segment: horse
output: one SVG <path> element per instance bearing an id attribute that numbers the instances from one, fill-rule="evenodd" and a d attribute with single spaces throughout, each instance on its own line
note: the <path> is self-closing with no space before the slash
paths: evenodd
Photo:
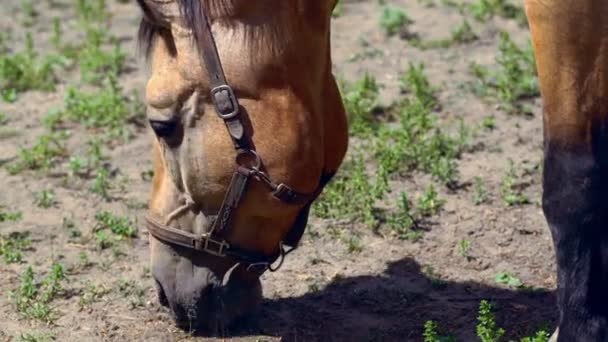
<path id="1" fill-rule="evenodd" d="M 331 70 L 330 19 L 337 0 L 138 0 L 143 16 L 138 37 L 150 60 L 151 75 L 146 87 L 147 114 L 154 136 L 154 173 L 147 226 L 150 233 L 151 267 L 161 304 L 169 306 L 178 325 L 215 330 L 252 310 L 261 298 L 260 274 L 278 269 L 287 254 L 296 247 L 306 225 L 310 206 L 340 167 L 348 146 L 347 121 L 340 94 Z M 601 0 L 525 0 L 525 5 L 534 49 L 543 104 L 544 159 L 543 164 L 543 210 L 553 238 L 557 265 L 557 305 L 560 315 L 558 327 L 552 337 L 554 341 L 608 341 L 608 238 L 606 201 L 601 201 L 608 184 L 601 176 L 607 165 L 606 100 L 608 81 L 608 27 L 600 19 L 608 15 L 608 2 Z"/>
<path id="2" fill-rule="evenodd" d="M 145 91 L 148 119 L 154 135 L 154 174 L 146 223 L 150 235 L 151 271 L 158 291 L 160 303 L 169 307 L 177 324 L 190 329 L 216 333 L 235 319 L 252 310 L 261 299 L 260 275 L 266 271 L 275 271 L 289 252 L 297 246 L 306 225 L 311 204 L 339 168 L 347 151 L 348 135 L 346 115 L 332 68 L 330 49 L 330 15 L 336 1 L 216 0 L 137 0 L 143 15 L 138 34 L 139 40 L 149 59 L 150 75 Z"/>
<path id="3" fill-rule="evenodd" d="M 604 178 L 608 167 L 608 26 L 602 20 L 608 13 L 608 2 L 600 0 L 526 0 L 525 4 L 536 60 L 543 107 L 544 160 L 543 165 L 543 211 L 553 238 L 557 268 L 557 294 L 559 313 L 559 333 L 554 335 L 554 341 L 608 341 L 608 202 L 601 197 L 608 192 L 608 179 Z"/>

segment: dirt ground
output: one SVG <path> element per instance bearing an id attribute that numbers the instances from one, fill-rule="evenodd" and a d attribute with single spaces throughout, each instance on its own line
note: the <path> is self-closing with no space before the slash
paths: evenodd
<path id="1" fill-rule="evenodd" d="M 265 300 L 257 312 L 226 337 L 239 341 L 421 341 L 424 321 L 435 320 L 444 332 L 452 332 L 459 341 L 476 341 L 475 330 L 479 301 L 486 298 L 496 305 L 498 323 L 506 329 L 508 338 L 521 338 L 547 325 L 552 330 L 557 319 L 553 251 L 550 234 L 540 208 L 542 144 L 540 99 L 532 100 L 533 115 L 510 115 L 499 110 L 495 104 L 484 102 L 461 85 L 472 78 L 467 70 L 471 61 L 493 66 L 497 52 L 499 31 L 508 31 L 517 43 L 526 43 L 529 33 L 514 21 L 496 17 L 485 23 L 470 21 L 480 40 L 444 49 L 419 50 L 398 36 L 386 37 L 378 22 L 381 6 L 375 1 L 344 1 L 341 14 L 333 19 L 332 44 L 335 73 L 348 81 L 358 80 L 367 70 L 381 85 L 381 100 L 388 105 L 400 96 L 398 76 L 412 62 L 424 62 L 431 83 L 440 86 L 439 98 L 442 108 L 436 113 L 446 124 L 462 117 L 467 127 L 475 127 L 490 114 L 496 117 L 496 128 L 475 134 L 472 142 L 477 148 L 463 154 L 458 161 L 459 185 L 458 189 L 437 188 L 441 196 L 447 200 L 445 207 L 432 221 L 428 231 L 416 242 L 382 236 L 356 224 L 347 227 L 362 238 L 362 251 L 350 254 L 345 244 L 327 229 L 336 223 L 312 217 L 300 249 L 290 256 L 280 271 L 263 275 Z M 0 263 L 0 340 L 13 341 L 24 332 L 39 331 L 51 334 L 58 341 L 194 341 L 206 339 L 177 330 L 165 309 L 159 305 L 148 268 L 148 241 L 142 222 L 151 182 L 140 174 L 151 169 L 150 134 L 143 128 L 136 127 L 135 139 L 106 151 L 114 175 L 112 181 L 121 185 L 112 189 L 110 202 L 88 191 L 88 185 L 66 184 L 61 176 L 24 172 L 13 176 L 0 167 L 0 203 L 5 211 L 22 212 L 22 220 L 0 223 L 0 235 L 16 231 L 30 233 L 32 241 L 21 263 Z M 0 138 L 0 164 L 14 161 L 21 147 L 31 146 L 44 129 L 42 119 L 52 108 L 61 106 L 67 85 L 77 81 L 77 74 L 60 74 L 55 92 L 30 91 L 20 95 L 15 103 L 0 102 L 0 111 L 7 115 Z M 39 274 L 45 274 L 54 260 L 63 263 L 68 271 L 61 296 L 52 302 L 59 318 L 51 326 L 21 318 L 8 295 L 19 286 L 19 277 L 28 264 Z M 107 1 L 113 16 L 112 28 L 128 54 L 127 69 L 118 81 L 125 91 L 141 94 L 146 80 L 145 66 L 136 53 L 135 40 L 139 10 L 134 2 Z M 413 22 L 408 29 L 426 40 L 449 36 L 452 29 L 463 21 L 461 13 L 437 0 L 434 7 L 415 0 L 401 0 L 389 2 L 406 10 Z M 118 249 L 98 250 L 90 238 L 99 209 L 129 217 L 139 229 L 137 238 L 121 242 Z M 78 35 L 70 10 L 48 9 L 46 2 L 40 2 L 40 13 L 32 30 L 39 50 L 51 49 L 49 39 L 53 17 L 61 18 L 67 40 Z M 524 193 L 530 198 L 531 204 L 509 207 L 500 198 L 500 184 L 510 159 L 526 168 Z M 17 44 L 24 44 L 19 0 L 3 0 L 0 9 L 0 29 L 12 31 Z M 405 189 L 413 195 L 421 193 L 430 180 L 428 175 L 415 173 L 390 182 L 392 189 Z M 474 177 L 482 177 L 490 196 L 489 202 L 476 206 L 471 201 Z M 517 290 L 494 281 L 499 272 L 509 273 L 534 290 Z M 45 189 L 54 189 L 57 203 L 47 210 L 34 205 L 36 194 Z M 76 126 L 69 141 L 70 150 L 81 152 L 89 131 Z M 65 230 L 64 217 L 72 220 L 84 236 L 75 242 Z M 84 308 L 80 303 L 93 285 L 100 291 Z M 462 240 L 471 242 L 467 257 L 461 255 Z M 82 266 L 83 251 L 89 262 Z"/>

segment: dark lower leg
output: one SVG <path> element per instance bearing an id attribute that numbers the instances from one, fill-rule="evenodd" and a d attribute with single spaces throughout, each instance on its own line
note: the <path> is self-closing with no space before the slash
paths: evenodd
<path id="1" fill-rule="evenodd" d="M 608 176 L 605 172 L 604 161 L 592 147 L 581 151 L 553 145 L 547 142 L 545 150 L 543 208 L 552 233 L 556 254 L 558 277 L 558 304 L 560 311 L 560 321 L 559 342 L 583 341 L 596 342 L 608 341 L 608 201 L 607 192 Z M 601 152 L 608 147 L 597 146 Z"/>

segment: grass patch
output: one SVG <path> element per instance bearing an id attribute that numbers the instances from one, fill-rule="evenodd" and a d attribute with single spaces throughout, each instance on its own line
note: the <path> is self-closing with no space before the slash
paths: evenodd
<path id="1" fill-rule="evenodd" d="M 96 224 L 93 230 L 94 232 L 94 238 L 99 248 L 104 249 L 114 246 L 115 242 L 129 238 L 132 238 L 136 236 L 137 231 L 130 220 L 128 218 L 116 216 L 109 212 L 105 211 L 100 211 L 95 216 Z"/>
<path id="2" fill-rule="evenodd" d="M 476 0 L 476 1 L 468 5 L 468 12 L 477 20 L 481 22 L 486 22 L 495 16 L 502 17 L 508 19 L 514 19 L 521 26 L 527 26 L 527 18 L 523 8 L 512 3 L 507 0 Z"/>
<path id="3" fill-rule="evenodd" d="M 65 142 L 70 135 L 66 132 L 62 131 L 41 135 L 36 143 L 30 148 L 22 148 L 19 153 L 18 160 L 11 164 L 7 165 L 7 170 L 12 174 L 16 174 L 26 170 L 38 170 L 47 171 L 59 161 L 68 155 L 67 149 L 65 145 Z"/>
<path id="4" fill-rule="evenodd" d="M 19 263 L 23 261 L 23 251 L 24 251 L 31 246 L 30 232 L 13 232 L 6 235 L 0 235 L 0 255 L 4 260 L 7 264 L 14 263 Z"/>
<path id="5" fill-rule="evenodd" d="M 70 87 L 67 92 L 64 102 L 64 109 L 60 111 L 51 112 L 50 118 L 47 118 L 47 125 L 52 129 L 57 129 L 62 122 L 69 121 L 76 122 L 82 124 L 87 128 L 99 132 L 103 132 L 106 139 L 114 139 L 119 138 L 127 141 L 133 133 L 125 126 L 134 119 L 139 113 L 133 114 L 133 106 L 123 94 L 115 78 L 109 77 L 105 83 L 104 87 L 94 93 L 86 93 L 74 87 Z"/>
<path id="6" fill-rule="evenodd" d="M 57 297 L 62 290 L 61 281 L 65 279 L 63 268 L 62 264 L 54 263 L 46 277 L 40 281 L 36 281 L 34 272 L 31 266 L 28 266 L 21 276 L 20 285 L 18 289 L 9 293 L 17 311 L 21 314 L 23 318 L 39 320 L 47 323 L 51 323 L 57 318 L 54 310 L 51 306 L 51 302 Z"/>
<path id="7" fill-rule="evenodd" d="M 499 46 L 499 54 L 496 59 L 498 66 L 497 68 L 491 68 L 480 65 L 474 62 L 469 65 L 470 72 L 478 79 L 470 85 L 474 93 L 481 97 L 498 100 L 502 109 L 509 113 L 531 113 L 530 109 L 523 105 L 522 100 L 540 96 L 538 81 L 536 75 L 536 67 L 533 50 L 530 43 L 526 48 L 521 48 L 512 41 L 509 34 L 505 32 L 501 32 Z"/>
<path id="8" fill-rule="evenodd" d="M 380 25 L 385 33 L 389 36 L 397 34 L 405 30 L 407 26 L 413 22 L 407 15 L 403 9 L 394 6 L 384 5 L 381 11 L 380 20 Z"/>
<path id="9" fill-rule="evenodd" d="M 509 206 L 521 205 L 530 203 L 529 198 L 522 193 L 522 184 L 518 181 L 521 175 L 518 169 L 515 165 L 513 161 L 509 159 L 509 163 L 508 168 L 501 182 L 500 190 L 501 196 L 505 204 Z"/>
<path id="10" fill-rule="evenodd" d="M 44 190 L 42 191 L 36 195 L 36 205 L 41 208 L 45 208 L 46 209 L 54 206 L 58 203 L 56 199 L 56 195 L 54 191 L 52 190 Z"/>
<path id="11" fill-rule="evenodd" d="M 374 77 L 366 72 L 361 79 L 352 84 L 347 84 L 343 81 L 340 87 L 344 104 L 348 117 L 350 134 L 354 136 L 363 138 L 368 137 L 376 131 L 379 125 L 374 115 L 374 110 L 379 107 L 378 103 L 379 87 Z"/>
<path id="12" fill-rule="evenodd" d="M 476 334 L 481 342 L 498 342 L 502 341 L 506 331 L 497 325 L 492 304 L 486 300 L 482 300 L 479 305 L 476 329 Z M 439 327 L 435 321 L 427 321 L 424 326 L 423 336 L 424 338 L 424 342 L 455 342 L 456 340 L 452 334 L 439 335 Z M 530 337 L 524 337 L 519 340 L 521 342 L 548 342 L 550 335 L 546 330 L 542 329 Z"/>
<path id="13" fill-rule="evenodd" d="M 54 71 L 56 67 L 63 64 L 63 60 L 57 56 L 51 55 L 41 57 L 35 49 L 32 34 L 28 32 L 26 35 L 26 40 L 25 51 L 11 53 L 6 46 L 0 46 L 0 95 L 6 102 L 14 102 L 17 98 L 19 93 L 31 90 L 52 91 L 55 89 L 55 76 Z"/>

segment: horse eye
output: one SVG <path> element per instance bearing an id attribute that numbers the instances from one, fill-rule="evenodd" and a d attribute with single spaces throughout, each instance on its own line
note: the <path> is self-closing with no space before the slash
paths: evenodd
<path id="1" fill-rule="evenodd" d="M 177 120 L 149 120 L 150 126 L 157 136 L 161 138 L 171 136 L 175 130 L 177 126 Z"/>

